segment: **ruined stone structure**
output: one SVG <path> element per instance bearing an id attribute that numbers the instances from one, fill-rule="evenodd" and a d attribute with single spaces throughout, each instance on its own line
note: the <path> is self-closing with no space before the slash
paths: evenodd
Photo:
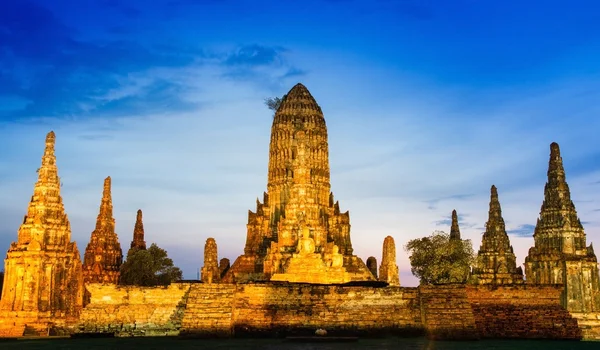
<path id="1" fill-rule="evenodd" d="M 252 280 L 270 280 L 276 273 L 278 280 L 319 283 L 331 283 L 349 280 L 354 281 L 375 280 L 361 259 L 354 255 L 350 237 L 349 212 L 341 213 L 339 203 L 335 201 L 331 192 L 326 123 L 321 109 L 309 92 L 302 84 L 297 84 L 287 94 L 277 111 L 272 125 L 269 158 L 267 191 L 263 197 L 263 203 L 257 200 L 256 212 L 249 212 L 248 217 L 246 245 L 242 256 L 238 257 L 223 279 L 227 282 L 242 282 Z M 340 254 L 342 262 L 341 267 L 337 265 Z M 289 268 L 297 272 L 293 278 Z"/>
<path id="2" fill-rule="evenodd" d="M 83 274 L 85 283 L 118 283 L 120 271 L 119 270 L 123 260 L 123 256 L 120 244 L 115 229 L 115 221 L 113 217 L 113 209 L 111 193 L 111 178 L 107 177 L 104 182 L 103 194 L 95 228 L 92 233 L 84 255 Z"/>
<path id="3" fill-rule="evenodd" d="M 560 286 L 469 286 L 456 284 L 437 286 L 421 286 L 417 288 L 345 286 L 265 283 L 235 284 L 176 283 L 166 287 L 138 287 L 92 284 L 87 286 L 91 293 L 91 303 L 83 310 L 77 332 L 113 332 L 118 336 L 180 335 L 204 337 L 259 336 L 314 335 L 317 328 L 327 329 L 328 336 L 356 335 L 360 336 L 385 335 L 412 336 L 425 334 L 432 339 L 524 338 L 581 339 L 581 333 L 576 320 L 559 304 Z"/>
<path id="4" fill-rule="evenodd" d="M 230 268 L 230 260 L 227 258 L 221 258 L 219 262 L 219 274 L 220 278 L 223 278 L 224 276 Z"/>
<path id="5" fill-rule="evenodd" d="M 456 209 L 452 211 L 451 220 L 450 239 L 459 240 L 461 239 L 460 231 L 458 221 Z"/>
<path id="6" fill-rule="evenodd" d="M 377 261 L 375 257 L 371 256 L 367 259 L 366 263 L 367 267 L 374 277 L 377 279 L 378 275 L 378 270 Z"/>
<path id="7" fill-rule="evenodd" d="M 139 249 L 146 250 L 146 243 L 144 239 L 144 229 L 142 217 L 142 211 L 140 208 L 137 212 L 136 220 L 134 228 L 133 239 L 130 246 L 130 249 Z"/>
<path id="8" fill-rule="evenodd" d="M 211 283 L 218 282 L 221 276 L 218 264 L 218 257 L 217 246 L 216 242 L 214 238 L 208 238 L 206 241 L 204 251 L 204 265 L 201 270 L 201 281 L 205 283 Z"/>
<path id="9" fill-rule="evenodd" d="M 76 243 L 71 241 L 71 232 L 70 223 L 66 214 L 60 193 L 60 183 L 54 150 L 55 142 L 55 132 L 49 132 L 46 138 L 46 144 L 41 166 L 37 171 L 38 177 L 24 220 L 18 231 L 17 242 L 12 242 L 6 256 L 5 263 L 4 287 L 0 301 L 0 336 L 19 336 L 25 333 L 47 335 L 51 326 L 60 327 L 70 320 L 77 318 L 82 308 L 83 294 L 82 265 Z"/>
<path id="10" fill-rule="evenodd" d="M 399 271 L 398 267 L 396 263 L 396 248 L 394 240 L 392 236 L 387 236 L 384 240 L 382 252 L 382 258 L 381 265 L 379 271 L 379 280 L 389 283 L 390 286 L 400 286 L 399 275 Z"/>
<path id="11" fill-rule="evenodd" d="M 496 285 L 509 284 L 523 284 L 523 278 L 522 270 L 518 269 L 516 265 L 516 257 L 514 253 L 507 234 L 496 187 L 492 184 L 491 191 L 491 196 L 489 208 L 489 216 L 486 226 L 486 230 L 483 236 L 481 245 L 472 272 L 472 281 L 476 284 L 492 284 Z"/>
<path id="12" fill-rule="evenodd" d="M 570 196 L 570 191 L 566 179 L 558 143 L 551 143 L 550 148 L 550 157 L 547 175 L 548 179 L 545 186 L 544 199 L 534 232 L 535 245 L 530 249 L 525 261 L 525 270 L 528 284 L 564 284 L 563 304 L 569 311 L 577 313 L 600 312 L 600 285 L 597 261 L 592 245 L 586 247 L 586 236 L 582 225 Z"/>

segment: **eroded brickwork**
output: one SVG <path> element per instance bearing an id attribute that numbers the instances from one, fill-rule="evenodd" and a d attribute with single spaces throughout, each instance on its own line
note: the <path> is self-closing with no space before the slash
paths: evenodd
<path id="1" fill-rule="evenodd" d="M 19 336 L 28 331 L 32 334 L 48 335 L 51 326 L 59 327 L 77 318 L 82 308 L 83 292 L 82 265 L 76 243 L 71 241 L 71 232 L 70 223 L 66 214 L 60 193 L 60 183 L 54 150 L 56 137 L 53 131 L 46 135 L 46 144 L 41 166 L 37 171 L 38 176 L 27 212 L 18 231 L 17 242 L 12 242 L 6 256 L 4 271 L 4 285 L 0 302 L 0 336 Z"/>
<path id="2" fill-rule="evenodd" d="M 217 246 L 216 242 L 214 238 L 208 238 L 206 241 L 204 251 L 204 264 L 201 270 L 201 278 L 202 282 L 207 283 L 215 283 L 220 281 L 220 275 L 218 263 L 218 257 Z"/>
<path id="3" fill-rule="evenodd" d="M 476 284 L 488 284 L 501 285 L 520 284 L 524 283 L 522 270 L 517 268 L 515 255 L 505 228 L 505 223 L 503 217 L 496 187 L 492 184 L 489 211 L 489 216 L 486 226 L 486 230 L 483 235 L 482 243 L 479 249 L 475 263 L 472 270 L 472 281 Z"/>
<path id="4" fill-rule="evenodd" d="M 324 283 L 348 279 L 355 281 L 375 280 L 363 261 L 354 255 L 350 237 L 349 212 L 342 213 L 331 192 L 327 129 L 322 110 L 310 93 L 302 84 L 297 84 L 288 93 L 274 116 L 271 133 L 267 190 L 263 197 L 263 202 L 257 201 L 256 211 L 248 213 L 247 235 L 244 254 L 235 261 L 223 280 L 227 282 L 242 282 L 256 280 L 268 280 L 277 273 L 279 279 L 290 280 L 294 275 L 299 282 Z M 295 254 L 300 254 L 300 241 L 305 230 L 309 232 L 305 242 L 312 240 L 315 249 L 309 254 L 317 254 L 322 262 L 307 259 L 305 264 L 291 261 Z M 342 257 L 344 271 L 335 271 L 332 280 L 327 280 L 325 271 L 329 264 L 326 257 L 340 253 Z M 312 266 L 312 273 L 306 273 L 307 279 L 286 272 L 289 267 L 308 266 Z M 308 258 L 308 254 L 301 257 Z"/>
<path id="5" fill-rule="evenodd" d="M 103 192 L 99 213 L 97 219 L 96 226 L 92 233 L 84 255 L 83 274 L 85 283 L 118 283 L 120 273 L 119 271 L 123 261 L 123 256 L 121 247 L 115 229 L 115 220 L 113 217 L 113 209 L 111 191 L 111 178 L 107 177 L 104 181 Z"/>
<path id="6" fill-rule="evenodd" d="M 379 280 L 389 283 L 390 286 L 400 286 L 399 276 L 399 272 L 398 267 L 396 263 L 396 248 L 394 238 L 388 235 L 384 240 L 382 252 L 382 260 L 381 265 L 379 271 Z"/>
<path id="7" fill-rule="evenodd" d="M 548 180 L 545 187 L 544 196 L 539 218 L 534 231 L 534 246 L 530 248 L 529 253 L 525 260 L 525 268 L 527 283 L 539 285 L 550 284 L 564 284 L 563 305 L 570 311 L 576 313 L 600 312 L 600 282 L 596 256 L 591 245 L 586 247 L 586 236 L 582 225 L 570 196 L 570 191 L 567 182 L 558 143 L 551 143 L 550 148 L 550 157 L 548 171 Z"/>

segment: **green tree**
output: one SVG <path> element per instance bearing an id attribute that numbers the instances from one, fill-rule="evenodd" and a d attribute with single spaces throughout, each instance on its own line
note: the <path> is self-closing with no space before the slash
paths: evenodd
<path id="1" fill-rule="evenodd" d="M 287 94 L 282 97 L 274 97 L 266 98 L 264 101 L 265 105 L 271 110 L 273 111 L 273 116 L 276 113 L 284 99 L 286 98 Z"/>
<path id="2" fill-rule="evenodd" d="M 129 251 L 125 263 L 122 264 L 120 271 L 120 284 L 127 285 L 147 286 L 166 285 L 178 280 L 182 280 L 182 272 L 179 268 L 174 266 L 172 259 L 168 258 L 166 250 L 162 249 L 153 243 L 147 250 L 139 249 L 133 249 Z"/>
<path id="3" fill-rule="evenodd" d="M 420 284 L 466 283 L 469 277 L 471 264 L 474 262 L 475 255 L 470 240 L 451 240 L 449 234 L 442 231 L 435 231 L 430 236 L 409 241 L 405 246 L 405 250 L 410 254 L 409 258 L 411 265 L 411 272 L 420 279 Z"/>

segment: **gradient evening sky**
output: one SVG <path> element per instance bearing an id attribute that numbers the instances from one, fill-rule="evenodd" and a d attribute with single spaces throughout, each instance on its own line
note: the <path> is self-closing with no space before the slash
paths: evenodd
<path id="1" fill-rule="evenodd" d="M 372 255 L 380 262 L 383 239 L 388 235 L 395 237 L 402 285 L 417 285 L 403 247 L 407 240 L 449 228 L 450 211 L 457 209 L 463 237 L 471 239 L 477 251 L 487 216 L 490 185 L 497 185 L 503 212 L 519 265 L 525 260 L 543 197 L 550 142 L 560 143 L 572 197 L 591 243 L 600 243 L 600 5 L 595 1 L 360 0 L 248 1 L 19 0 L 2 2 L 0 12 L 0 252 L 15 239 L 33 189 L 47 131 L 54 130 L 63 199 L 80 252 L 85 250 L 98 213 L 104 177 L 112 176 L 115 226 L 125 253 L 130 244 L 137 208 L 143 209 L 146 239 L 166 249 L 187 278 L 194 278 L 203 260 L 204 241 L 214 236 L 221 256 L 235 261 L 245 244 L 247 213 L 266 189 L 269 135 L 273 114 L 263 105 L 263 98 L 282 95 L 298 82 L 305 84 L 324 111 L 329 133 L 332 190 L 343 211 L 350 209 L 354 252 L 365 260 Z"/>

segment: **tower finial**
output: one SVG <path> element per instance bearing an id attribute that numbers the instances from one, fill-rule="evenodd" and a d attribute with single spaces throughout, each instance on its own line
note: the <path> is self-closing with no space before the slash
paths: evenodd
<path id="1" fill-rule="evenodd" d="M 450 239 L 461 239 L 460 235 L 460 231 L 459 227 L 457 214 L 456 210 L 452 210 L 452 220 L 450 234 Z"/>

